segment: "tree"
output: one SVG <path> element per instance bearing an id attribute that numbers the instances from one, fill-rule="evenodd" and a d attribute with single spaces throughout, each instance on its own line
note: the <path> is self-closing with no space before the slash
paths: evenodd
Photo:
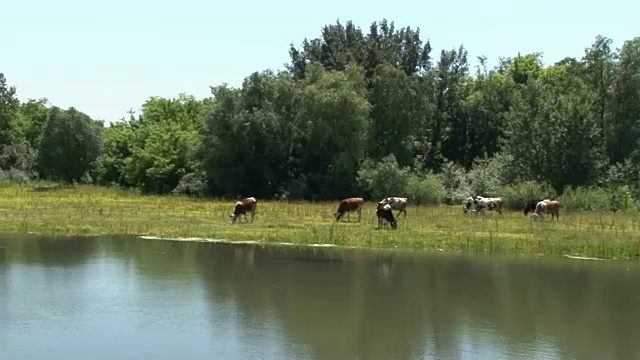
<path id="1" fill-rule="evenodd" d="M 175 189 L 182 177 L 186 175 L 197 171 L 199 164 L 196 158 L 196 150 L 200 142 L 199 133 L 206 117 L 213 105 L 211 99 L 198 100 L 192 96 L 180 94 L 178 98 L 168 98 L 151 97 L 142 105 L 142 114 L 139 121 L 132 125 L 137 127 L 131 143 L 130 149 L 123 151 L 131 151 L 131 156 L 127 158 L 124 170 L 126 181 L 139 187 L 144 191 L 149 192 L 167 193 Z"/>
<path id="2" fill-rule="evenodd" d="M 601 135 L 604 141 L 611 143 L 612 139 L 610 122 L 612 102 L 611 95 L 611 89 L 614 79 L 614 54 L 610 48 L 612 41 L 611 39 L 598 35 L 590 48 L 585 49 L 585 54 L 583 58 L 584 67 L 583 74 L 575 74 L 575 76 L 584 76 L 589 86 L 590 90 L 595 93 L 592 111 L 598 120 L 598 125 L 602 130 Z"/>
<path id="3" fill-rule="evenodd" d="M 344 72 L 325 71 L 319 64 L 312 64 L 301 94 L 298 117 L 298 126 L 302 132 L 301 170 L 303 169 L 310 197 L 344 197 L 357 191 L 356 174 L 360 161 L 364 159 L 370 107 L 367 97 L 363 68 L 350 64 Z"/>
<path id="4" fill-rule="evenodd" d="M 461 46 L 456 50 L 442 50 L 438 64 L 434 70 L 435 90 L 435 110 L 431 143 L 432 147 L 428 159 L 428 165 L 432 168 L 439 169 L 443 160 L 438 158 L 440 154 L 450 160 L 458 161 L 464 157 L 464 151 L 467 140 L 467 119 L 463 111 L 461 100 L 466 97 L 464 84 L 467 80 L 468 72 L 467 51 Z"/>
<path id="5" fill-rule="evenodd" d="M 15 124 L 20 104 L 16 92 L 16 87 L 8 85 L 4 73 L 0 73 L 0 149 L 5 146 L 9 146 L 13 141 L 15 136 L 14 132 L 15 128 Z"/>
<path id="6" fill-rule="evenodd" d="M 38 162 L 43 175 L 49 179 L 69 182 L 78 181 L 91 170 L 101 150 L 102 130 L 102 123 L 93 120 L 87 115 L 71 107 L 67 111 L 54 106 L 50 110 L 40 146 L 39 158 Z"/>
<path id="7" fill-rule="evenodd" d="M 508 124 L 504 146 L 505 151 L 513 157 L 513 164 L 521 180 L 532 180 L 540 182 L 549 182 L 559 193 L 567 185 L 578 185 L 593 184 L 602 168 L 604 157 L 603 144 L 600 140 L 597 119 L 590 110 L 593 99 L 593 94 L 582 80 L 572 76 L 560 67 L 541 79 L 529 81 L 526 85 L 520 85 L 520 89 L 516 94 L 511 111 L 507 114 Z M 566 88 L 574 89 L 567 93 Z"/>
<path id="8" fill-rule="evenodd" d="M 387 64 L 377 66 L 373 78 L 369 98 L 372 105 L 370 131 L 370 154 L 373 159 L 379 160 L 390 154 L 394 154 L 394 161 L 398 161 L 401 167 L 412 165 L 414 157 L 420 152 L 420 133 L 426 131 L 422 118 L 428 111 L 428 103 L 424 98 L 424 92 L 419 79 Z"/>
<path id="9" fill-rule="evenodd" d="M 297 166 L 294 159 L 294 151 L 300 142 L 298 129 L 295 120 L 298 103 L 298 89 L 290 75 L 283 73 L 276 75 L 269 71 L 261 73 L 255 73 L 246 78 L 241 89 L 232 89 L 225 85 L 212 88 L 216 106 L 214 111 L 209 115 L 202 138 L 201 156 L 206 174 L 215 191 L 230 196 L 271 196 L 282 191 L 288 182 L 295 177 Z"/>
<path id="10" fill-rule="evenodd" d="M 420 29 L 413 30 L 409 27 L 396 29 L 394 23 L 384 19 L 379 22 L 374 22 L 370 25 L 368 34 L 364 35 L 361 29 L 356 27 L 349 20 L 344 27 L 338 20 L 336 24 L 323 27 L 321 37 L 312 40 L 304 39 L 301 50 L 296 49 L 292 43 L 289 50 L 291 61 L 287 68 L 296 79 L 303 79 L 307 73 L 307 68 L 311 62 L 319 63 L 327 70 L 344 71 L 349 64 L 357 65 L 363 68 L 367 78 L 371 78 L 377 66 L 387 64 L 399 69 L 408 75 L 418 74 L 426 71 L 431 68 L 430 59 L 431 46 L 428 41 L 424 44 L 420 37 Z"/>
<path id="11" fill-rule="evenodd" d="M 611 126 L 612 136 L 609 143 L 611 160 L 615 162 L 620 162 L 637 152 L 640 141 L 640 37 L 637 37 L 632 40 L 626 41 L 620 51 L 616 74 L 615 83 L 613 87 L 612 123 Z"/>
<path id="12" fill-rule="evenodd" d="M 125 172 L 126 166 L 132 155 L 132 146 L 135 139 L 135 128 L 127 121 L 122 121 L 112 123 L 110 127 L 104 129 L 103 134 L 103 142 L 102 151 L 97 160 L 97 168 L 96 172 L 98 176 L 97 181 L 101 184 L 115 184 L 127 186 L 135 185 L 128 181 Z"/>

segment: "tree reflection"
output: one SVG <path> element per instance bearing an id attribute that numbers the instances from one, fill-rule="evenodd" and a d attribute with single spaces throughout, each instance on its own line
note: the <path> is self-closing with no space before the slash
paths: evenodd
<path id="1" fill-rule="evenodd" d="M 387 359 L 486 357 L 532 358 L 542 354 L 580 359 L 635 358 L 640 357 L 640 327 L 636 325 L 640 312 L 639 268 L 608 262 L 582 262 L 546 259 L 503 259 L 445 255 L 407 254 L 390 251 L 368 251 L 357 249 L 216 244 L 117 238 L 44 239 L 30 238 L 0 240 L 0 269 L 5 270 L 13 264 L 43 264 L 45 269 L 53 267 L 77 268 L 94 256 L 105 256 L 135 270 L 132 274 L 144 293 L 151 290 L 171 297 L 171 290 L 197 287 L 199 274 L 209 308 L 209 323 L 221 331 L 238 330 L 237 336 L 253 346 L 266 346 L 255 339 L 265 332 L 276 334 L 293 357 L 302 357 L 300 347 L 308 349 L 314 358 Z M 66 272 L 66 280 L 82 286 L 82 279 L 91 275 L 89 266 L 86 271 Z M 152 297 L 141 297 L 138 301 L 160 301 Z"/>
<path id="2" fill-rule="evenodd" d="M 0 243 L 4 248 L 5 255 L 7 263 L 34 264 L 40 264 L 46 267 L 76 267 L 84 265 L 97 251 L 96 238 L 78 237 L 63 237 L 16 235 L 10 236 L 5 236 Z"/>
<path id="3" fill-rule="evenodd" d="M 640 338 L 640 330 L 632 319 L 640 317 L 640 303 L 629 300 L 640 298 L 640 290 L 635 284 L 638 274 L 572 262 L 499 260 L 444 256 L 402 256 L 389 252 L 364 255 L 362 251 L 343 251 L 332 249 L 216 245 L 200 248 L 196 259 L 212 303 L 233 301 L 245 319 L 261 319 L 275 310 L 285 327 L 288 339 L 294 343 L 310 345 L 316 358 L 389 358 L 408 359 L 428 355 L 445 358 L 462 356 L 461 344 L 465 342 L 472 348 L 531 356 L 542 345 L 551 354 L 558 350 L 570 356 L 582 359 L 615 357 L 634 358 L 640 350 L 634 339 Z M 545 337 L 553 340 L 539 345 Z"/>

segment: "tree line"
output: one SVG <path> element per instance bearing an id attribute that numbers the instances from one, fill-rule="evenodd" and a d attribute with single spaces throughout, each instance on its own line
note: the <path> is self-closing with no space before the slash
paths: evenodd
<path id="1" fill-rule="evenodd" d="M 146 193 L 183 193 L 221 197 L 256 196 L 260 198 L 335 199 L 351 196 L 408 196 L 418 203 L 442 202 L 455 203 L 472 193 L 490 196 L 552 196 L 581 193 L 602 198 L 603 203 L 616 209 L 633 205 L 640 196 L 640 37 L 625 41 L 620 49 L 613 49 L 611 39 L 598 35 L 581 58 L 568 57 L 545 68 L 540 52 L 503 58 L 491 69 L 485 57 L 479 57 L 478 69 L 470 69 L 467 52 L 463 45 L 434 54 L 428 40 L 422 40 L 420 29 L 398 28 L 384 19 L 364 30 L 350 22 L 325 25 L 318 37 L 289 48 L 290 61 L 284 70 L 253 72 L 237 89 L 224 84 L 211 87 L 212 96 L 199 100 L 185 93 L 176 98 L 149 97 L 139 111 L 107 126 L 74 108 L 60 109 L 44 99 L 19 102 L 15 88 L 0 73 L 0 177 L 14 182 L 37 178 L 137 188 Z"/>

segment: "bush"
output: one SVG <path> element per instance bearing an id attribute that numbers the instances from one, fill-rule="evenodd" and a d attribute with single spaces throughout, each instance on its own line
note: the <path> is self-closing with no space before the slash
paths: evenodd
<path id="1" fill-rule="evenodd" d="M 502 172 L 503 164 L 497 158 L 485 159 L 477 158 L 474 162 L 472 168 L 467 175 L 467 179 L 470 185 L 471 192 L 474 194 L 486 197 L 492 197 L 499 196 L 504 183 L 504 177 Z"/>
<path id="2" fill-rule="evenodd" d="M 380 199 L 390 196 L 404 196 L 409 185 L 410 173 L 408 168 L 400 168 L 394 155 L 392 154 L 387 156 L 377 163 L 369 159 L 364 161 L 358 173 L 357 181 L 363 190 L 371 195 L 376 199 Z"/>
<path id="3" fill-rule="evenodd" d="M 540 183 L 533 181 L 528 181 L 505 186 L 500 196 L 504 199 L 504 207 L 511 210 L 523 210 L 526 203 L 532 198 L 549 198 L 547 199 L 555 198 L 555 190 L 547 183 Z"/>
<path id="4" fill-rule="evenodd" d="M 23 184 L 29 182 L 31 179 L 31 175 L 23 170 L 18 169 L 14 168 L 11 168 L 7 170 L 0 170 L 0 182 L 6 182 Z"/>
<path id="5" fill-rule="evenodd" d="M 560 200 L 562 208 L 568 211 L 593 211 L 602 212 L 611 210 L 611 197 L 609 192 L 603 188 L 593 187 L 576 187 L 566 186 Z"/>
<path id="6" fill-rule="evenodd" d="M 194 195 L 200 197 L 206 196 L 208 188 L 208 184 L 206 178 L 205 172 L 197 172 L 195 173 L 189 173 L 184 175 L 180 180 L 176 188 L 172 190 L 172 193 L 177 194 Z"/>
<path id="7" fill-rule="evenodd" d="M 615 164 L 610 166 L 603 180 L 600 184 L 607 188 L 619 188 L 622 186 L 626 185 L 634 198 L 640 198 L 640 172 L 638 166 L 633 163 L 628 159 L 623 162 Z"/>
<path id="8" fill-rule="evenodd" d="M 609 190 L 610 208 L 613 212 L 622 211 L 636 210 L 636 204 L 631 190 L 628 185 L 622 185 Z"/>
<path id="9" fill-rule="evenodd" d="M 446 192 L 440 177 L 431 173 L 414 173 L 410 175 L 405 194 L 409 198 L 409 202 L 416 205 L 427 204 L 438 204 L 442 202 L 445 197 Z"/>
<path id="10" fill-rule="evenodd" d="M 276 195 L 277 199 L 285 200 L 290 199 L 303 199 L 308 192 L 307 180 L 306 176 L 303 174 L 297 178 L 288 180 L 283 186 L 281 186 Z"/>
<path id="11" fill-rule="evenodd" d="M 444 191 L 443 196 L 443 202 L 449 205 L 458 204 L 468 197 L 471 193 L 470 187 L 468 183 L 466 173 L 463 167 L 451 162 L 447 162 L 442 165 L 442 170 L 439 176 Z"/>

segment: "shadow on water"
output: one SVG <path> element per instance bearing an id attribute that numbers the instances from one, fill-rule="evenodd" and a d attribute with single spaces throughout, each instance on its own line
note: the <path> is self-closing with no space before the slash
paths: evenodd
<path id="1" fill-rule="evenodd" d="M 276 357 L 329 359 L 516 358 L 632 359 L 640 357 L 640 327 L 636 324 L 640 316 L 640 267 L 636 264 L 568 260 L 479 258 L 458 255 L 420 254 L 352 249 L 220 244 L 123 238 L 61 239 L 0 239 L 0 271 L 17 264 L 50 267 L 76 267 L 96 257 L 111 259 L 142 283 L 151 279 L 155 287 L 162 286 L 185 290 L 197 287 L 204 293 L 209 327 L 209 342 L 215 343 L 224 334 L 241 339 L 238 346 L 255 349 L 247 354 L 266 354 L 275 341 L 283 348 Z M 153 299 L 146 299 L 148 307 L 153 307 Z M 230 346 L 221 342 L 218 347 Z"/>

